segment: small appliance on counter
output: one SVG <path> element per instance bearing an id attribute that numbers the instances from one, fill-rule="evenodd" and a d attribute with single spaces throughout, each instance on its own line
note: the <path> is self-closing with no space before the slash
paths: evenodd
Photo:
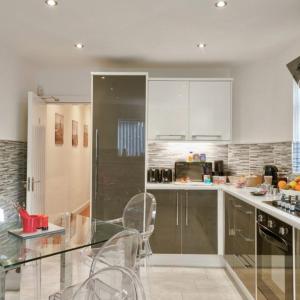
<path id="1" fill-rule="evenodd" d="M 212 176 L 213 174 L 213 164 L 210 162 L 205 162 L 203 167 L 204 169 L 204 175 L 208 175 Z"/>
<path id="2" fill-rule="evenodd" d="M 214 175 L 219 176 L 224 176 L 224 164 L 223 160 L 217 160 L 219 161 L 214 161 Z"/>
<path id="3" fill-rule="evenodd" d="M 206 175 L 212 175 L 212 163 L 206 162 L 189 162 L 181 161 L 175 163 L 175 181 L 180 182 L 190 181 L 195 182 L 202 182 L 203 180 L 203 176 Z"/>
<path id="4" fill-rule="evenodd" d="M 147 174 L 147 181 L 150 183 L 157 183 L 161 182 L 161 174 L 160 169 L 156 168 L 149 168 Z"/>
<path id="5" fill-rule="evenodd" d="M 161 170 L 161 182 L 164 183 L 171 183 L 173 180 L 173 174 L 172 169 L 168 168 L 164 168 L 162 169 Z"/>
<path id="6" fill-rule="evenodd" d="M 276 166 L 272 165 L 266 165 L 264 168 L 264 175 L 267 176 L 272 176 L 272 185 L 276 186 L 278 182 L 278 178 L 277 174 L 278 172 L 278 168 Z"/>

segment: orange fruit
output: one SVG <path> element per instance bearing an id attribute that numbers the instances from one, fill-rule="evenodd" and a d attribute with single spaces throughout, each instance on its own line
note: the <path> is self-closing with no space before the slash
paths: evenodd
<path id="1" fill-rule="evenodd" d="M 278 188 L 283 189 L 285 189 L 287 184 L 285 181 L 282 180 L 278 182 Z"/>
<path id="2" fill-rule="evenodd" d="M 300 184 L 297 184 L 294 189 L 297 191 L 300 191 Z"/>

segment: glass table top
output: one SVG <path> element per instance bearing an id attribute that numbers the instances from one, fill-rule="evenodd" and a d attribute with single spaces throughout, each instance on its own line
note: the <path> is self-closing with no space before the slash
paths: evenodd
<path id="1" fill-rule="evenodd" d="M 90 246 L 104 243 L 115 234 L 123 230 L 122 226 L 79 215 L 59 214 L 61 215 L 49 216 L 49 222 L 64 227 L 66 232 L 62 233 L 59 233 L 27 239 L 22 239 L 11 234 L 7 231 L 0 233 L 0 269 L 5 270 L 15 268 L 24 263 L 36 260 Z M 9 230 L 20 228 L 20 224 L 16 222 L 5 226 Z"/>

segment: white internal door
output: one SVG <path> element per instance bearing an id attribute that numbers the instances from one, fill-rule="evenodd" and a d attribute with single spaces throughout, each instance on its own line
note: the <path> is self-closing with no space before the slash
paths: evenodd
<path id="1" fill-rule="evenodd" d="M 40 214 L 44 213 L 45 189 L 45 142 L 46 124 L 47 116 L 46 103 L 39 97 L 32 92 L 28 92 L 28 121 L 27 154 L 27 210 L 32 214 Z"/>

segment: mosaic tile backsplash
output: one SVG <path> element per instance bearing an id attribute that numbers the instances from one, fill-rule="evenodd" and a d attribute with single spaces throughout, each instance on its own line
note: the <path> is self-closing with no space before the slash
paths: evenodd
<path id="1" fill-rule="evenodd" d="M 238 144 L 222 145 L 203 143 L 181 143 L 161 142 L 159 143 L 152 143 L 148 144 L 148 167 L 164 167 L 173 168 L 176 160 L 185 159 L 189 151 L 192 151 L 198 153 L 206 153 L 207 161 L 223 160 L 225 169 L 233 174 L 242 175 L 261 173 L 265 165 L 269 164 L 276 165 L 280 171 L 292 172 L 292 142 L 256 144 Z"/>
<path id="2" fill-rule="evenodd" d="M 16 202 L 25 203 L 26 199 L 26 190 L 24 187 L 24 183 L 26 179 L 26 174 L 27 152 L 26 143 L 11 141 L 0 141 L 0 243 L 5 243 L 6 229 L 9 225 L 9 223 L 18 222 L 19 218 L 17 212 L 11 202 Z"/>

